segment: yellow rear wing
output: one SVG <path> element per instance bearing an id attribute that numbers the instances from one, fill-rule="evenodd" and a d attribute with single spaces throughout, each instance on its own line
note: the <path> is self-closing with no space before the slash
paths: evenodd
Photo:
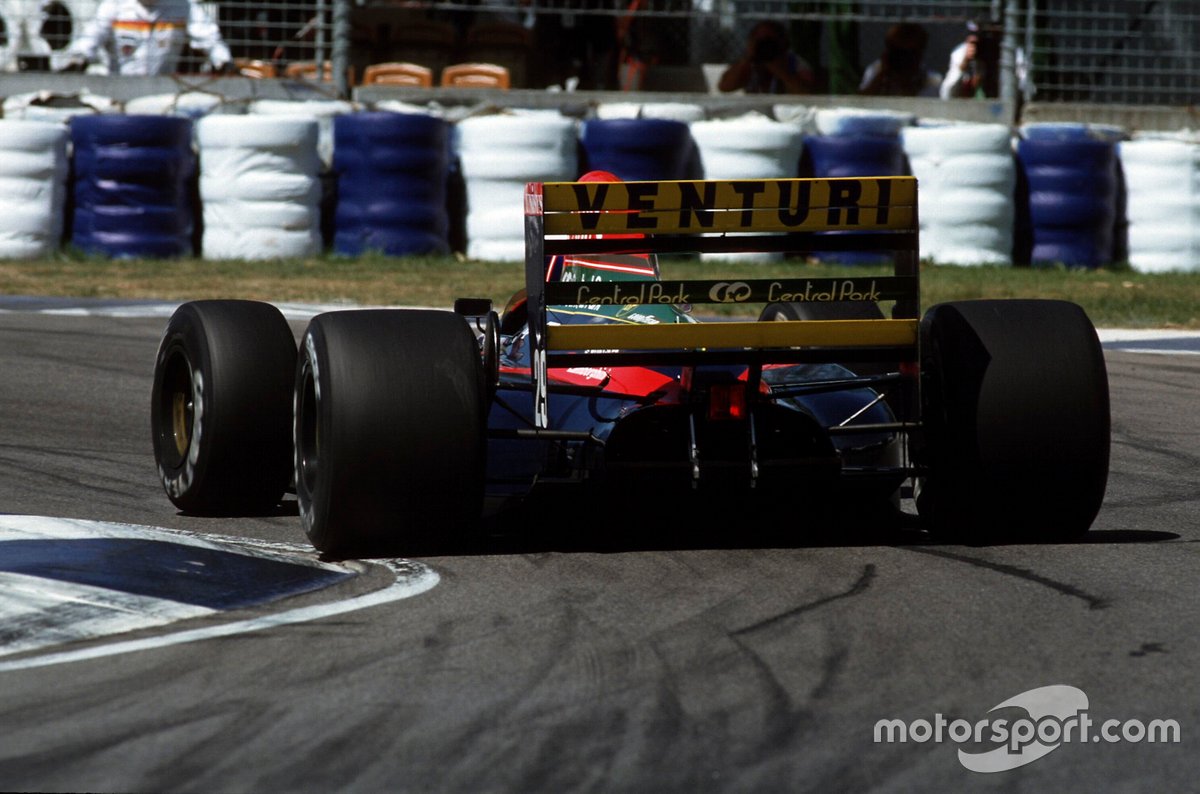
<path id="1" fill-rule="evenodd" d="M 547 367 L 720 362 L 842 361 L 860 359 L 912 360 L 916 355 L 919 283 L 917 184 L 914 177 L 838 178 L 700 181 L 528 183 L 525 195 L 526 272 L 536 425 L 545 429 L 548 421 L 546 378 Z M 889 252 L 895 267 L 892 276 L 715 280 L 622 281 L 547 283 L 546 275 L 551 256 L 564 255 L 691 253 L 838 251 Z M 893 319 L 762 323 L 726 322 L 668 325 L 548 325 L 547 307 L 658 304 L 838 302 L 847 301 L 894 301 Z"/>

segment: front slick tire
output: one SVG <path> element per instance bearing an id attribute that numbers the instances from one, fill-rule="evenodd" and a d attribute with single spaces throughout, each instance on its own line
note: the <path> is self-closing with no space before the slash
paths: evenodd
<path id="1" fill-rule="evenodd" d="M 261 513 L 278 505 L 292 475 L 291 402 L 296 345 L 292 331 L 280 311 L 270 304 L 252 301 L 216 300 L 185 303 L 170 318 L 157 354 L 151 408 L 152 439 L 160 478 L 168 497 L 183 512 L 225 514 Z"/>
<path id="2" fill-rule="evenodd" d="M 302 525 L 314 546 L 330 558 L 385 556 L 443 551 L 479 522 L 482 506 L 485 453 L 485 383 L 479 348 L 464 319 L 450 312 L 415 310 L 369 310 L 326 313 L 313 318 L 303 338 L 296 370 L 294 435 L 296 440 L 295 479 Z"/>
<path id="3" fill-rule="evenodd" d="M 1064 541 L 1078 538 L 1087 531 L 1098 512 L 1105 493 L 1110 449 L 1109 390 L 1103 353 L 1092 324 L 1080 307 L 1069 302 L 1033 300 L 983 300 L 940 304 L 929 309 L 921 323 L 922 396 L 929 471 L 916 501 L 923 522 L 936 536 L 957 542 Z"/>

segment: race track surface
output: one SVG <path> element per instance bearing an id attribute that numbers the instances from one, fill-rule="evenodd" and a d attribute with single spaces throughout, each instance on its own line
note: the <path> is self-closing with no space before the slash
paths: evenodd
<path id="1" fill-rule="evenodd" d="M 1198 507 L 1200 356 L 1108 350 L 1115 444 L 1106 503 L 1086 542 L 1068 545 L 951 546 L 936 544 L 915 528 L 881 532 L 871 525 L 814 531 L 796 504 L 794 526 L 717 525 L 681 511 L 668 527 L 637 527 L 625 538 L 585 528 L 566 513 L 494 536 L 469 554 L 323 568 L 306 547 L 291 497 L 277 514 L 251 518 L 201 518 L 177 514 L 158 485 L 148 438 L 152 361 L 165 318 L 34 312 L 29 305 L 0 316 L 0 557 L 0 608 L 19 576 L 17 561 L 61 547 L 12 532 L 65 532 L 74 540 L 167 551 L 158 584 L 190 575 L 184 563 L 203 545 L 208 560 L 238 561 L 246 548 L 320 578 L 320 588 L 254 601 L 258 576 L 224 579 L 229 602 L 205 598 L 206 613 L 14 653 L 0 645 L 0 789 L 122 791 L 544 791 L 1189 790 L 1200 772 L 1200 681 L 1195 674 L 1200 646 Z M 1097 741 L 1053 741 L 980 762 L 990 744 L 920 737 L 929 726 L 1045 714 L 1066 703 L 1086 709 Z M 1179 742 L 1132 741 L 1153 719 L 1177 721 Z M 913 731 L 908 741 L 875 741 L 879 720 L 900 720 Z M 1100 740 L 1099 725 L 1112 718 L 1125 741 Z M 10 638 L 14 617 L 0 611 L 0 637 Z M 1010 764 L 1029 761 L 1006 771 L 971 771 L 970 766 Z M 1188 345 L 1139 339 L 1140 350 Z M 607 506 L 616 522 L 635 513 L 623 506 Z M 164 528 L 161 536 L 110 525 Z M 1064 724 L 1037 723 L 1047 739 Z M 393 599 L 371 596 L 415 583 Z"/>

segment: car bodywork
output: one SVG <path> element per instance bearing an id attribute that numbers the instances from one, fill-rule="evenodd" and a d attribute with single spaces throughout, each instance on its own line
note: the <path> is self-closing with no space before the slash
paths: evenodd
<path id="1" fill-rule="evenodd" d="M 483 346 L 495 345 L 498 377 L 489 413 L 488 495 L 503 500 L 571 484 L 726 496 L 730 490 L 826 494 L 842 489 L 889 501 L 912 473 L 904 436 L 916 380 L 916 346 L 917 247 L 915 181 L 903 176 L 866 179 L 708 182 L 529 184 L 526 195 L 526 302 L 508 306 L 494 342 L 483 333 Z M 683 252 L 795 251 L 831 249 L 892 251 L 896 272 L 891 276 L 730 280 L 662 280 L 654 257 Z M 765 322 L 697 322 L 693 305 L 740 303 L 820 303 L 841 307 L 857 302 L 892 302 L 899 319 Z M 860 375 L 853 367 L 867 361 L 888 365 Z"/>

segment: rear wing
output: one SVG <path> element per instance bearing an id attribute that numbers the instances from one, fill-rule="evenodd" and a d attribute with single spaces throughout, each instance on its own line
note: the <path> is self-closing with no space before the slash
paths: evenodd
<path id="1" fill-rule="evenodd" d="M 913 177 L 842 178 L 704 181 L 528 183 L 525 195 L 526 274 L 536 427 L 548 428 L 547 368 L 556 367 L 686 363 L 749 363 L 915 359 L 919 305 L 917 182 Z M 893 276 L 724 280 L 685 280 L 546 283 L 548 257 L 557 255 L 762 252 L 766 251 L 890 251 L 894 264 Z M 557 305 L 682 304 L 804 301 L 895 301 L 891 320 L 724 322 L 668 325 L 548 325 L 547 307 Z"/>

